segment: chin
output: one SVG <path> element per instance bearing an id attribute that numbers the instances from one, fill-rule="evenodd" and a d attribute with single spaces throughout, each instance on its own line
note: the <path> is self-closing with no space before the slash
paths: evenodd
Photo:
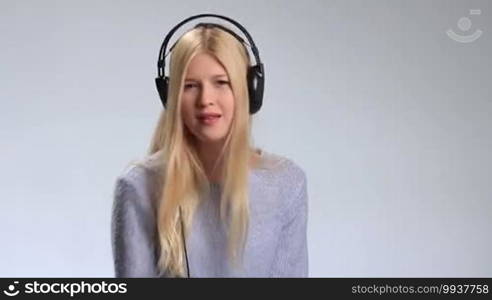
<path id="1" fill-rule="evenodd" d="M 226 135 L 220 135 L 218 136 L 202 136 L 200 139 L 201 142 L 206 143 L 217 143 L 225 141 L 226 137 Z"/>
<path id="2" fill-rule="evenodd" d="M 225 137 L 221 138 L 203 138 L 201 141 L 204 143 L 219 143 L 225 141 Z"/>

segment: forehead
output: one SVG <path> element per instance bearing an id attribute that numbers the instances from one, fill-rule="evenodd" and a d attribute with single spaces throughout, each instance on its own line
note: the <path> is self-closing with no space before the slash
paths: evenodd
<path id="1" fill-rule="evenodd" d="M 202 78 L 206 78 L 223 76 L 227 76 L 227 72 L 222 64 L 215 57 L 210 54 L 206 53 L 200 53 L 195 56 L 191 60 L 186 73 L 186 79 L 188 80 Z"/>

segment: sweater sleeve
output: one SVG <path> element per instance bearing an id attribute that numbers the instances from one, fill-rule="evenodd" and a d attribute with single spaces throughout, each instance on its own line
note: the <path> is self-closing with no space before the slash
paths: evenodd
<path id="1" fill-rule="evenodd" d="M 305 172 L 301 172 L 300 187 L 300 191 L 293 196 L 293 200 L 288 207 L 284 216 L 284 223 L 280 234 L 278 246 L 272 270 L 272 277 L 308 277 L 308 257 L 307 234 L 308 202 L 308 198 Z"/>
<path id="2" fill-rule="evenodd" d="M 118 177 L 115 187 L 111 223 L 111 237 L 113 257 L 116 278 L 125 277 L 157 277 L 157 272 L 153 237 L 155 232 L 155 220 L 150 202 L 142 188 L 137 185 L 128 177 Z"/>

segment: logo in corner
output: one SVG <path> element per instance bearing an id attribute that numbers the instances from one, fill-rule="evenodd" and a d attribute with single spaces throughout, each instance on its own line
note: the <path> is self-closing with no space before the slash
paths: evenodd
<path id="1" fill-rule="evenodd" d="M 482 34 L 482 30 L 478 29 L 469 35 L 456 33 L 452 29 L 448 29 L 446 32 L 449 38 L 450 38 L 457 42 L 464 43 L 470 43 L 478 39 Z M 468 31 L 471 28 L 472 24 L 471 20 L 467 17 L 463 17 L 458 20 L 457 25 L 460 30 L 464 33 Z M 481 9 L 470 9 L 470 15 L 481 15 Z"/>
<path id="2" fill-rule="evenodd" d="M 14 284 L 9 285 L 7 290 L 5 290 L 3 291 L 5 295 L 10 296 L 15 296 L 19 294 L 19 290 L 15 290 L 15 284 L 16 284 L 20 283 L 18 281 L 14 281 Z"/>

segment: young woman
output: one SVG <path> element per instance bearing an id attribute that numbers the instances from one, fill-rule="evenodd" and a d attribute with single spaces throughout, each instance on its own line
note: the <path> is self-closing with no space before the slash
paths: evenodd
<path id="1" fill-rule="evenodd" d="M 155 130 L 148 155 L 140 161 L 132 164 L 116 180 L 111 226 L 112 246 L 116 277 L 306 277 L 308 273 L 307 222 L 308 201 L 306 175 L 298 165 L 290 159 L 252 147 L 250 103 L 248 91 L 248 71 L 250 60 L 247 49 L 240 39 L 222 26 L 212 26 L 209 22 L 209 26 L 198 26 L 186 32 L 172 48 L 168 99 Z"/>

